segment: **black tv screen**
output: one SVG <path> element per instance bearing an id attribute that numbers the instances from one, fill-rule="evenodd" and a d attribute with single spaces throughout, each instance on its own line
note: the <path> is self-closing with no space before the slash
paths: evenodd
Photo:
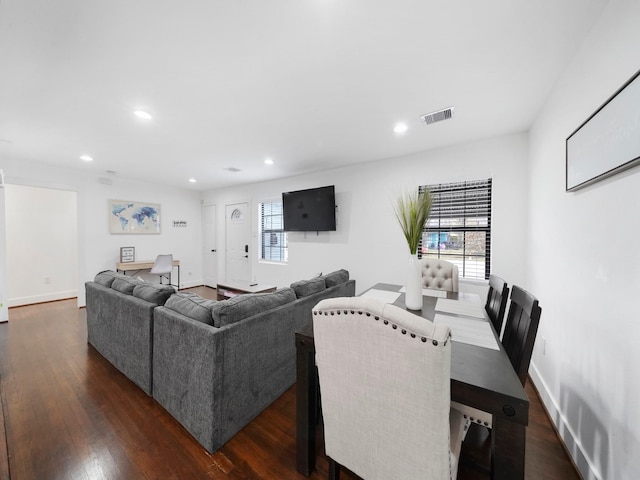
<path id="1" fill-rule="evenodd" d="M 282 194 L 284 225 L 284 231 L 336 231 L 335 202 L 335 190 L 333 185 L 324 187 L 288 192 Z"/>

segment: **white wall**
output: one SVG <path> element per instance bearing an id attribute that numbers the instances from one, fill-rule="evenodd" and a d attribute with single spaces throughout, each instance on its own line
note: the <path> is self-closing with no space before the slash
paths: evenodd
<path id="1" fill-rule="evenodd" d="M 640 168 L 635 168 L 574 193 L 565 193 L 565 138 L 576 128 L 640 68 L 640 3 L 636 0 L 612 0 L 559 81 L 531 131 L 529 227 L 528 282 L 542 304 L 542 316 L 537 340 L 546 339 L 546 354 L 542 350 L 542 341 L 537 342 L 532 363 L 532 375 L 558 428 L 584 477 L 621 480 L 638 478 L 640 470 L 640 418 L 637 414 L 640 403 L 640 349 L 637 342 L 640 337 L 640 315 L 637 298 L 640 288 L 638 239 L 640 235 L 640 216 L 637 211 L 640 188 Z"/>
<path id="2" fill-rule="evenodd" d="M 113 185 L 106 185 L 98 182 L 98 176 L 75 169 L 52 168 L 47 165 L 1 157 L 0 166 L 4 171 L 6 184 L 26 185 L 74 191 L 78 193 L 78 306 L 85 305 L 84 282 L 93 279 L 98 272 L 107 269 L 114 269 L 119 257 L 119 247 L 124 246 L 135 246 L 137 260 L 153 260 L 159 253 L 172 253 L 181 263 L 181 287 L 202 285 L 202 252 L 201 201 L 199 192 L 142 182 L 112 178 Z M 108 222 L 108 199 L 119 199 L 157 203 L 161 205 L 161 235 L 114 235 L 109 233 Z M 172 220 L 187 220 L 187 228 L 172 228 Z M 37 269 L 37 265 L 30 265 L 33 270 Z M 6 269 L 5 264 L 1 264 L 0 269 Z M 1 227 L 4 232 L 5 226 L 3 221 Z"/>
<path id="3" fill-rule="evenodd" d="M 4 228 L 0 228 L 0 322 L 6 322 L 8 319 L 8 284 L 7 280 L 8 276 L 6 268 L 2 267 L 7 264 L 6 249 L 6 237 Z M 0 226 L 5 226 L 5 189 L 0 186 Z"/>
<path id="4" fill-rule="evenodd" d="M 78 284 L 77 239 L 77 194 L 73 191 L 7 184 L 5 188 L 5 207 L 7 266 L 8 276 L 11 280 L 8 286 L 8 305 L 15 306 L 76 297 Z"/>
<path id="5" fill-rule="evenodd" d="M 205 204 L 217 205 L 219 267 L 218 278 L 224 281 L 224 204 L 250 201 L 252 214 L 252 263 L 253 279 L 261 283 L 288 286 L 291 282 L 312 276 L 321 271 L 325 273 L 345 267 L 355 280 L 358 293 L 378 282 L 404 284 L 408 252 L 408 248 L 393 213 L 392 205 L 395 195 L 405 189 L 414 189 L 424 184 L 493 177 L 493 210 L 492 253 L 493 271 L 518 284 L 524 280 L 525 207 L 527 199 L 527 182 L 525 176 L 528 143 L 526 134 L 514 134 L 444 149 L 303 176 L 209 192 L 205 193 Z M 257 262 L 258 242 L 258 203 L 279 198 L 283 191 L 316 187 L 335 184 L 337 209 L 337 232 L 289 233 L 289 261 L 286 266 Z M 470 292 L 478 288 L 483 295 L 486 289 L 483 281 L 481 286 L 465 284 L 460 288 Z"/>

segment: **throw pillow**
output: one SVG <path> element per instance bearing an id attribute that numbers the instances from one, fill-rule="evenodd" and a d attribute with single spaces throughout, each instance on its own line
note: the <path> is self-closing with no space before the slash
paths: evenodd
<path id="1" fill-rule="evenodd" d="M 133 296 L 157 305 L 164 305 L 167 300 L 175 291 L 173 287 L 169 285 L 144 283 L 136 286 L 133 290 Z"/>
<path id="2" fill-rule="evenodd" d="M 219 302 L 212 300 L 205 299 L 197 294 L 190 292 L 180 292 L 172 294 L 163 306 L 192 319 L 209 325 L 213 325 L 212 310 L 213 306 Z"/>
<path id="3" fill-rule="evenodd" d="M 349 279 L 349 273 L 346 269 L 341 269 L 328 274 L 324 276 L 325 283 L 327 288 L 329 288 L 347 282 Z"/>
<path id="4" fill-rule="evenodd" d="M 271 293 L 245 294 L 236 296 L 227 300 L 218 302 L 213 306 L 212 311 L 214 326 L 220 327 L 232 324 L 254 315 L 277 307 L 292 302 L 296 300 L 296 295 L 292 288 L 284 288 Z"/>
<path id="5" fill-rule="evenodd" d="M 112 286 L 114 279 L 123 275 L 115 272 L 111 270 L 106 270 L 98 273 L 95 277 L 94 281 L 99 284 L 109 288 Z"/>
<path id="6" fill-rule="evenodd" d="M 322 277 L 315 277 L 309 280 L 303 280 L 292 283 L 291 287 L 295 292 L 297 298 L 305 297 L 324 290 L 326 289 L 325 279 Z"/>
<path id="7" fill-rule="evenodd" d="M 132 295 L 134 288 L 138 285 L 144 283 L 143 281 L 133 277 L 129 277 L 122 275 L 124 276 L 117 276 L 112 283 L 111 288 L 115 290 L 128 295 Z"/>

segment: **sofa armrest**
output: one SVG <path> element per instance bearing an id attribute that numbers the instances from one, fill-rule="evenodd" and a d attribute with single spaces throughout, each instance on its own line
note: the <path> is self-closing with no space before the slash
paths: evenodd
<path id="1" fill-rule="evenodd" d="M 156 307 L 154 321 L 153 356 L 154 398 L 206 448 L 212 452 L 218 447 L 213 440 L 219 436 L 218 431 L 222 422 L 222 378 L 223 350 L 225 331 L 192 319 L 165 307 Z"/>
<path id="2" fill-rule="evenodd" d="M 154 304 L 133 296 L 121 293 L 95 282 L 86 282 L 86 298 L 87 338 L 89 343 L 119 370 L 148 394 L 152 395 L 152 344 Z"/>

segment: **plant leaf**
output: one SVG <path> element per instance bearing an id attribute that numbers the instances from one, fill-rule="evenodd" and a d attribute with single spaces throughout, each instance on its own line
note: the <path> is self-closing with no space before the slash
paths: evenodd
<path id="1" fill-rule="evenodd" d="M 418 246 L 421 238 L 424 226 L 429 217 L 432 203 L 431 194 L 427 191 L 420 193 L 416 191 L 403 193 L 398 196 L 394 205 L 394 211 L 407 242 L 412 255 L 417 253 Z"/>

